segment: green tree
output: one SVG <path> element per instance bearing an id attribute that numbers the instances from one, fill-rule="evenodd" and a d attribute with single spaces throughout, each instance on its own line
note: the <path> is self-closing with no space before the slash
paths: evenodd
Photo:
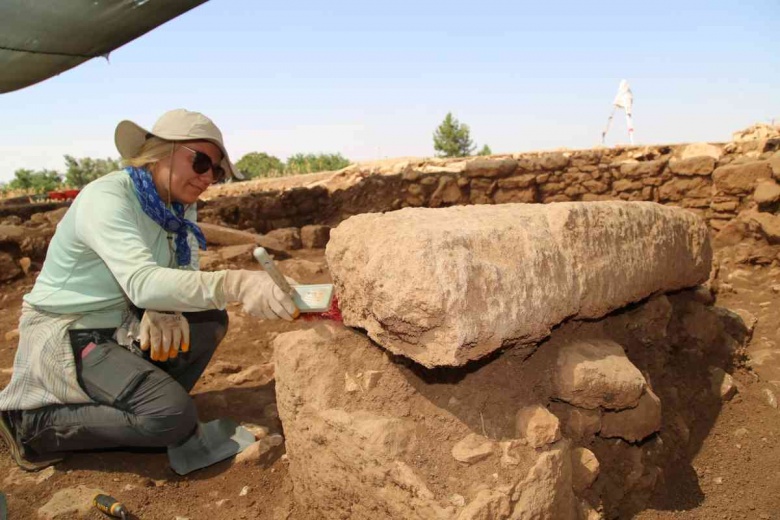
<path id="1" fill-rule="evenodd" d="M 444 157 L 465 157 L 470 155 L 474 152 L 475 147 L 470 137 L 470 130 L 467 124 L 462 124 L 449 113 L 433 134 L 434 146 L 437 156 Z"/>
<path id="2" fill-rule="evenodd" d="M 492 151 L 490 147 L 486 144 L 485 144 L 481 150 L 478 153 L 479 156 L 487 156 L 492 155 Z"/>
<path id="3" fill-rule="evenodd" d="M 286 173 L 291 174 L 301 174 L 325 171 L 333 171 L 341 169 L 349 165 L 351 162 L 340 154 L 307 154 L 299 153 L 289 157 L 286 163 Z"/>
<path id="4" fill-rule="evenodd" d="M 75 158 L 69 155 L 65 155 L 66 166 L 65 183 L 71 187 L 81 188 L 90 182 L 106 174 L 121 169 L 120 161 L 110 158 L 103 159 L 83 158 Z"/>
<path id="5" fill-rule="evenodd" d="M 281 160 L 274 156 L 261 152 L 252 152 L 245 155 L 236 163 L 236 167 L 248 178 L 261 177 L 277 177 L 284 174 L 285 165 Z"/>
<path id="6" fill-rule="evenodd" d="M 8 185 L 8 189 L 31 191 L 39 194 L 54 190 L 61 186 L 62 179 L 60 174 L 53 170 L 45 170 L 35 171 L 27 169 L 19 169 L 14 172 L 15 177 Z"/>

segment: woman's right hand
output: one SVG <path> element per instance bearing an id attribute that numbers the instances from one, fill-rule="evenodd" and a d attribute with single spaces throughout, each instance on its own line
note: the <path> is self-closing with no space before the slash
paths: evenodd
<path id="1" fill-rule="evenodd" d="M 282 319 L 290 321 L 299 316 L 299 311 L 290 296 L 286 294 L 277 286 L 266 272 L 262 271 L 236 270 L 228 270 L 223 283 L 223 291 L 227 302 L 240 302 L 247 313 L 251 315 L 268 319 Z"/>

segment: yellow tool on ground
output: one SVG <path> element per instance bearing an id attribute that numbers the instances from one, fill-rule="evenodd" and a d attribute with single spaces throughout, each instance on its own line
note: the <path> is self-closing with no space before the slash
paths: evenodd
<path id="1" fill-rule="evenodd" d="M 123 520 L 127 520 L 129 513 L 125 506 L 115 498 L 109 495 L 101 494 L 97 494 L 93 499 L 93 505 L 101 512 L 115 518 L 119 518 Z"/>

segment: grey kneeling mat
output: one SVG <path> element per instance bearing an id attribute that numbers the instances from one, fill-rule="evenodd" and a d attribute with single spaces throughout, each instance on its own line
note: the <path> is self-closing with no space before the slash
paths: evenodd
<path id="1" fill-rule="evenodd" d="M 206 423 L 199 423 L 195 434 L 179 446 L 167 448 L 171 468 L 179 475 L 184 475 L 196 470 L 209 466 L 239 453 L 256 441 L 253 434 L 231 419 L 219 419 Z"/>

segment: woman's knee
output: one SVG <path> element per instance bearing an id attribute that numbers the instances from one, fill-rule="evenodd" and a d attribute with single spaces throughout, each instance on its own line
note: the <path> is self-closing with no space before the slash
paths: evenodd
<path id="1" fill-rule="evenodd" d="M 163 410 L 159 411 L 155 414 L 136 416 L 137 425 L 150 439 L 156 446 L 169 446 L 180 442 L 190 436 L 197 426 L 198 416 L 194 402 L 187 394 L 182 392 L 182 394 L 174 396 Z"/>

